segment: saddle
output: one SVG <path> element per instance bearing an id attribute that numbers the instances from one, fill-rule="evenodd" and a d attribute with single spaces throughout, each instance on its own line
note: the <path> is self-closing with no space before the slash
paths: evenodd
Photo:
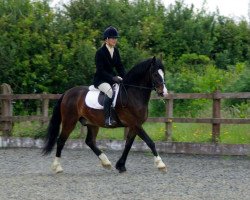
<path id="1" fill-rule="evenodd" d="M 85 101 L 86 105 L 91 108 L 98 109 L 102 110 L 104 105 L 105 93 L 102 92 L 98 89 L 93 86 L 95 85 L 91 85 L 90 87 L 89 85 L 89 90 L 86 96 Z M 117 84 L 112 85 L 113 93 L 112 100 L 113 98 L 112 107 L 114 108 L 116 104 L 118 94 L 119 90 L 119 85 Z"/>

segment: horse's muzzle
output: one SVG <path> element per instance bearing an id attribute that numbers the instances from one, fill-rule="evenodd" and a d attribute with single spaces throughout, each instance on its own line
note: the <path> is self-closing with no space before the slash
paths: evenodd
<path id="1" fill-rule="evenodd" d="M 159 89 L 155 88 L 156 93 L 157 91 L 158 96 L 165 97 L 167 96 L 168 92 L 165 86 L 166 85 L 163 85 L 163 89 Z"/>
<path id="2" fill-rule="evenodd" d="M 158 96 L 164 97 L 164 96 L 163 92 L 159 92 L 161 93 L 158 93 Z"/>

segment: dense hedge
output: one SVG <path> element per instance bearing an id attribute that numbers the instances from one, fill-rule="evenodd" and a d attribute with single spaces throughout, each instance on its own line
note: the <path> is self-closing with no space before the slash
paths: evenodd
<path id="1" fill-rule="evenodd" d="M 124 65 L 128 69 L 141 60 L 156 55 L 163 55 L 163 59 L 166 69 L 166 77 L 168 89 L 177 92 L 211 92 L 217 89 L 224 91 L 250 91 L 250 68 L 249 64 L 250 56 L 250 27 L 245 19 L 237 22 L 233 19 L 223 16 L 218 13 L 210 13 L 203 9 L 197 10 L 192 6 L 188 6 L 182 1 L 177 1 L 172 5 L 166 8 L 158 0 L 137 0 L 133 1 L 123 0 L 72 0 L 69 5 L 56 9 L 50 8 L 48 0 L 1 0 L 0 5 L 0 68 L 1 72 L 0 81 L 10 84 L 15 93 L 39 93 L 43 92 L 60 93 L 76 85 L 84 85 L 91 84 L 94 71 L 94 57 L 96 49 L 100 47 L 102 43 L 101 38 L 103 30 L 110 25 L 117 27 L 121 36 L 119 40 L 119 47 Z"/>

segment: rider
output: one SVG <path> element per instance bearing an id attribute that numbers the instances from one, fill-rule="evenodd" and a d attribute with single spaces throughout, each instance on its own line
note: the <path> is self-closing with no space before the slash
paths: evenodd
<path id="1" fill-rule="evenodd" d="M 112 119 L 110 109 L 112 103 L 112 99 L 113 91 L 111 86 L 115 83 L 121 83 L 122 79 L 126 73 L 121 61 L 119 50 L 115 47 L 117 42 L 117 38 L 119 37 L 117 29 L 111 26 L 104 31 L 103 36 L 104 43 L 101 48 L 98 49 L 95 56 L 96 71 L 94 77 L 94 86 L 98 88 L 98 89 L 106 94 L 104 104 L 105 126 L 113 126 L 117 122 Z M 118 75 L 115 73 L 114 68 L 115 68 Z"/>

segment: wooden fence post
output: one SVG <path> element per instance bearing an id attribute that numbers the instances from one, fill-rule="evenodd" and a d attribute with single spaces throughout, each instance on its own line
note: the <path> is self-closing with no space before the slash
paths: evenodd
<path id="1" fill-rule="evenodd" d="M 221 118 L 221 100 L 220 93 L 218 90 L 214 92 L 213 97 L 213 120 L 215 120 Z M 219 142 L 220 138 L 220 123 L 218 122 L 213 122 L 212 127 L 212 142 L 217 143 Z"/>
<path id="2" fill-rule="evenodd" d="M 86 132 L 87 127 L 82 125 L 81 124 L 80 130 L 81 136 L 85 137 L 87 130 Z"/>
<path id="3" fill-rule="evenodd" d="M 45 118 L 49 117 L 48 116 L 49 106 L 49 99 L 45 98 L 43 98 L 42 101 L 42 115 L 44 119 L 43 119 L 41 123 L 42 125 L 42 126 L 46 124 L 46 122 Z M 42 93 L 45 94 L 47 93 Z"/>
<path id="4" fill-rule="evenodd" d="M 3 99 L 2 101 L 1 110 L 1 116 L 6 117 L 12 117 L 13 113 L 13 108 L 11 100 L 7 99 Z M 6 136 L 11 136 L 11 133 L 13 124 L 11 120 L 8 120 L 1 122 L 0 127 L 1 125 L 1 130 L 3 131 L 3 135 Z M 3 83 L 1 86 L 1 94 L 12 94 L 12 90 L 9 84 Z"/>
<path id="5" fill-rule="evenodd" d="M 172 118 L 173 116 L 173 92 L 169 92 L 169 99 L 166 99 L 166 116 L 167 118 Z M 170 142 L 172 141 L 172 120 L 170 119 L 165 124 L 166 129 L 165 134 L 165 139 Z"/>
<path id="6" fill-rule="evenodd" d="M 127 136 L 129 129 L 130 128 L 126 127 L 124 129 L 124 138 L 126 141 L 127 137 Z"/>

